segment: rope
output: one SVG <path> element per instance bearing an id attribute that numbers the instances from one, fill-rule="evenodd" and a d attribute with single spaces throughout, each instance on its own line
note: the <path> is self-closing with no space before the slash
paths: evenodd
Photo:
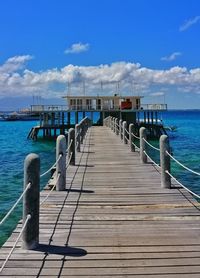
<path id="1" fill-rule="evenodd" d="M 130 133 L 128 131 L 125 127 L 125 131 L 128 135 Z"/>
<path id="2" fill-rule="evenodd" d="M 23 226 L 21 231 L 18 236 L 14 244 L 7 257 L 0 269 L 0 273 L 2 272 L 5 266 L 13 252 L 18 242 L 21 237 L 24 230 L 25 229 L 28 222 L 31 218 L 31 216 L 32 215 L 28 214 Z"/>
<path id="3" fill-rule="evenodd" d="M 129 142 L 129 140 L 125 135 L 125 139 Z"/>
<path id="4" fill-rule="evenodd" d="M 200 196 L 192 191 L 186 187 L 181 183 L 172 175 L 169 173 L 170 172 L 166 170 L 165 172 L 173 179 L 182 187 L 187 191 L 193 195 L 194 196 L 200 199 Z"/>
<path id="5" fill-rule="evenodd" d="M 157 148 L 151 144 L 144 138 L 142 138 L 144 142 L 148 144 L 149 146 L 155 150 L 156 150 L 160 152 L 160 150 L 161 149 Z"/>
<path id="6" fill-rule="evenodd" d="M 79 136 L 80 132 L 79 131 L 76 135 L 76 140 Z"/>
<path id="7" fill-rule="evenodd" d="M 25 194 L 28 190 L 29 188 L 30 190 L 31 184 L 30 182 L 29 182 L 26 187 L 22 194 L 21 195 L 12 207 L 4 217 L 1 221 L 0 224 L 1 225 L 2 225 L 13 211 L 18 204 L 21 200 Z"/>
<path id="8" fill-rule="evenodd" d="M 200 173 L 197 172 L 191 169 L 184 165 L 176 159 L 167 151 L 166 150 L 166 154 L 171 158 L 178 164 L 184 168 L 185 169 L 192 173 L 196 174 L 196 175 L 200 176 Z"/>
<path id="9" fill-rule="evenodd" d="M 134 145 L 136 149 L 140 150 L 140 149 L 136 144 L 132 142 L 132 145 Z"/>
<path id="10" fill-rule="evenodd" d="M 137 139 L 141 140 L 139 139 L 141 138 L 135 135 L 136 134 L 131 133 L 131 135 Z"/>
<path id="11" fill-rule="evenodd" d="M 40 178 L 44 176 L 50 172 L 57 164 L 63 155 L 61 153 L 58 157 L 58 159 L 56 161 L 47 171 L 40 175 Z"/>
<path id="12" fill-rule="evenodd" d="M 60 177 L 60 173 L 59 173 L 56 180 L 54 185 L 51 189 L 48 194 L 40 203 L 41 206 L 48 198 L 52 192 L 55 188 Z"/>
<path id="13" fill-rule="evenodd" d="M 71 152 L 70 157 L 67 164 L 66 165 L 66 170 L 67 170 L 71 161 L 73 153 L 72 154 Z"/>
<path id="14" fill-rule="evenodd" d="M 70 143 L 66 151 L 67 154 L 69 150 L 70 149 L 73 142 L 73 139 L 71 139 Z"/>
<path id="15" fill-rule="evenodd" d="M 159 168 L 161 168 L 161 166 L 154 161 L 146 152 L 147 151 L 143 151 L 144 153 L 153 164 Z"/>

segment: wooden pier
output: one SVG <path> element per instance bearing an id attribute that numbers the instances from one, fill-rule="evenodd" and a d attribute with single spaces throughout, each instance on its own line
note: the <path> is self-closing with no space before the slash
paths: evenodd
<path id="1" fill-rule="evenodd" d="M 186 278 L 200 277 L 200 228 L 199 224 L 200 218 L 200 204 L 185 190 L 176 185 L 170 189 L 161 188 L 160 174 L 157 168 L 150 163 L 141 164 L 138 152 L 130 152 L 130 147 L 122 142 L 108 127 L 91 127 L 88 131 L 80 152 L 76 155 L 76 165 L 68 167 L 66 191 L 53 191 L 40 210 L 40 244 L 36 250 L 22 250 L 20 241 L 1 274 L 2 277 L 105 277 L 109 277 L 168 278 Z M 8 240 L 1 249 L 0 253 L 1 265 L 10 250 L 21 229 L 22 223 L 19 224 Z M 45 197 L 49 191 L 44 189 L 41 193 L 41 198 Z"/>

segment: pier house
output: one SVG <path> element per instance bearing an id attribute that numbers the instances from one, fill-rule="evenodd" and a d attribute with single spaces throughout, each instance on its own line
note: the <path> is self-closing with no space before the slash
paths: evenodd
<path id="1" fill-rule="evenodd" d="M 160 113 L 168 108 L 166 104 L 142 104 L 142 96 L 134 96 L 113 94 L 115 95 L 98 95 L 94 96 L 88 95 L 81 96 L 75 95 L 77 96 L 68 95 L 63 97 L 66 101 L 66 105 L 31 105 L 31 112 L 36 112 L 40 114 L 40 122 L 38 126 L 32 128 L 27 138 L 37 139 L 37 137 L 39 130 L 43 130 L 43 137 L 55 137 L 59 134 L 65 134 L 70 127 L 74 127 L 80 120 L 86 116 L 90 118 L 93 125 L 103 125 L 103 121 L 106 117 L 111 116 L 123 121 L 126 121 L 128 125 L 133 122 L 137 131 L 141 126 L 145 126 L 149 130 L 151 134 L 159 135 L 163 133 L 163 125 L 160 119 Z"/>

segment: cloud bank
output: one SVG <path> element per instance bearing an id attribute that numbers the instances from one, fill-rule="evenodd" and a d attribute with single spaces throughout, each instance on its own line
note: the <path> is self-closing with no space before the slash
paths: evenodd
<path id="1" fill-rule="evenodd" d="M 26 95 L 39 94 L 44 97 L 49 98 L 66 95 L 68 83 L 70 85 L 70 90 L 71 94 L 74 94 L 82 92 L 84 82 L 86 93 L 99 93 L 103 88 L 103 93 L 106 94 L 112 93 L 116 90 L 116 86 L 120 86 L 120 91 L 125 93 L 134 91 L 136 93 L 142 94 L 145 92 L 150 95 L 154 92 L 164 91 L 162 89 L 198 93 L 200 92 L 200 68 L 188 69 L 185 67 L 172 67 L 166 70 L 154 69 L 143 67 L 140 63 L 126 62 L 117 62 L 110 64 L 104 64 L 96 66 L 78 66 L 70 64 L 60 69 L 55 68 L 39 72 L 35 72 L 27 68 L 26 63 L 34 57 L 27 55 L 10 57 L 4 64 L 0 65 L 0 96 L 21 96 Z"/>

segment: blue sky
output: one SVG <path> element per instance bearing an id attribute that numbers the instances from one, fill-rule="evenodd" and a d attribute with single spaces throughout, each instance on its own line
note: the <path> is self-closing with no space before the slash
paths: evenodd
<path id="1" fill-rule="evenodd" d="M 70 84 L 72 94 L 80 93 L 85 83 L 87 93 L 95 93 L 103 88 L 103 94 L 113 93 L 119 83 L 120 93 L 127 93 L 145 95 L 144 102 L 163 102 L 164 96 L 170 108 L 200 108 L 200 57 L 199 53 L 200 45 L 200 1 L 188 0 L 100 0 L 75 0 L 71 1 L 61 0 L 19 0 L 9 0 L 0 2 L 0 109 L 5 100 L 15 102 L 15 97 L 20 96 L 20 99 L 29 99 L 35 94 L 47 99 L 58 98 L 67 93 L 67 84 Z"/>

